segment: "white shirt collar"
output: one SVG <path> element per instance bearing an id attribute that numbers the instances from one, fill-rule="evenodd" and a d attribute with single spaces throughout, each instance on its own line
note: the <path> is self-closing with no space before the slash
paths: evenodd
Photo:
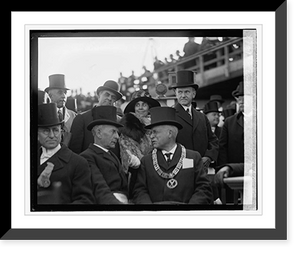
<path id="1" fill-rule="evenodd" d="M 53 149 L 46 149 L 46 148 L 42 146 L 41 149 L 42 147 L 42 153 L 40 159 L 40 164 L 44 163 L 47 160 L 53 156 L 61 147 L 61 146 L 59 143 L 58 146 L 57 146 Z"/>
<path id="2" fill-rule="evenodd" d="M 162 152 L 163 154 L 168 153 L 172 153 L 172 156 L 175 152 L 177 147 L 177 144 L 175 144 L 175 145 L 170 151 L 162 150 Z"/>
<path id="3" fill-rule="evenodd" d="M 110 151 L 109 150 L 95 143 L 93 143 L 94 145 L 100 148 L 106 152 Z"/>

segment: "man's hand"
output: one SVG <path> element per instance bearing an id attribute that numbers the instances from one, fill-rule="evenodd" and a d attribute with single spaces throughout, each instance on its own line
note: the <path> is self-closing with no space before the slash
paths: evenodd
<path id="1" fill-rule="evenodd" d="M 229 166 L 225 166 L 221 168 L 214 177 L 214 181 L 216 185 L 223 186 L 223 179 L 228 177 L 230 174 L 230 168 Z"/>

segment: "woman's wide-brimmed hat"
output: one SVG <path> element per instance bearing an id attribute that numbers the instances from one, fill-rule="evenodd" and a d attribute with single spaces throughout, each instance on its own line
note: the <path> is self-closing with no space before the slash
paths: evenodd
<path id="1" fill-rule="evenodd" d="M 158 107 L 160 107 L 161 106 L 159 102 L 151 97 L 151 96 L 148 92 L 144 91 L 141 92 L 139 91 L 132 94 L 131 100 L 127 105 L 124 110 L 124 114 L 132 112 L 135 112 L 135 106 L 137 102 L 142 101 L 148 104 L 149 108 Z"/>
<path id="2" fill-rule="evenodd" d="M 56 103 L 47 103 L 43 104 L 39 104 L 38 107 L 38 127 L 50 127 L 63 124 L 64 120 L 60 121 L 58 115 Z"/>
<path id="3" fill-rule="evenodd" d="M 176 76 L 176 83 L 170 87 L 173 88 L 182 88 L 193 87 L 197 92 L 198 86 L 199 88 L 198 84 L 195 83 L 195 72 L 188 70 L 179 70 L 181 71 L 177 71 Z"/>
<path id="4" fill-rule="evenodd" d="M 52 89 L 61 89 L 68 90 L 70 89 L 66 87 L 65 82 L 65 76 L 62 74 L 54 74 L 49 76 L 49 88 L 48 86 L 45 90 L 45 92 L 47 92 Z"/>
<path id="5" fill-rule="evenodd" d="M 92 113 L 93 121 L 88 124 L 87 128 L 90 132 L 94 126 L 99 125 L 112 125 L 118 127 L 123 127 L 123 125 L 118 123 L 117 120 L 117 108 L 113 106 L 103 105 L 104 106 L 97 106 L 92 109 Z"/>
<path id="6" fill-rule="evenodd" d="M 118 91 L 120 91 L 120 87 L 118 83 L 112 80 L 109 80 L 105 82 L 102 86 L 98 87 L 96 92 L 97 94 L 98 95 L 100 91 L 107 90 L 113 92 L 116 96 L 116 100 L 117 100 L 121 99 L 123 95 Z"/>
<path id="7" fill-rule="evenodd" d="M 210 112 L 216 112 L 221 113 L 221 111 L 219 109 L 217 101 L 209 101 L 209 102 L 205 104 L 203 112 L 204 113 L 206 114 Z"/>
<path id="8" fill-rule="evenodd" d="M 151 124 L 145 127 L 146 129 L 150 129 L 156 126 L 161 125 L 171 125 L 175 126 L 179 129 L 182 129 L 182 125 L 176 120 L 176 111 L 174 108 L 170 107 L 155 107 L 150 109 L 151 119 Z"/>

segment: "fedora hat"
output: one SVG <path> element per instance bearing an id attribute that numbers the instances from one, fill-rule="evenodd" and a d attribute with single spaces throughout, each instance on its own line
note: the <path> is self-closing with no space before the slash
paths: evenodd
<path id="1" fill-rule="evenodd" d="M 66 87 L 65 82 L 65 76 L 62 74 L 54 74 L 49 76 L 49 87 L 48 87 L 44 90 L 47 92 L 52 89 L 61 89 L 68 90 L 70 89 Z"/>
<path id="2" fill-rule="evenodd" d="M 177 88 L 181 88 L 192 87 L 196 90 L 197 90 L 199 86 L 195 82 L 195 72 L 188 70 L 179 70 L 181 71 L 177 71 L 176 76 L 176 83 L 170 87 L 175 89 Z"/>
<path id="3" fill-rule="evenodd" d="M 176 111 L 174 108 L 170 107 L 154 107 L 150 109 L 151 119 L 151 124 L 146 126 L 145 128 L 148 129 L 150 129 L 156 126 L 161 125 L 171 125 L 175 126 L 179 129 L 182 129 L 182 125 L 176 120 Z"/>
<path id="4" fill-rule="evenodd" d="M 205 104 L 203 112 L 204 113 L 206 114 L 210 112 L 217 112 L 221 113 L 221 111 L 219 111 L 218 104 L 216 101 L 209 101 L 209 102 Z"/>
<path id="5" fill-rule="evenodd" d="M 102 86 L 98 87 L 96 93 L 97 91 L 97 95 L 98 95 L 100 91 L 107 90 L 113 92 L 116 96 L 116 100 L 117 100 L 121 99 L 123 95 L 119 92 L 120 88 L 119 84 L 116 82 L 112 80 L 109 80 L 105 82 Z"/>
<path id="6" fill-rule="evenodd" d="M 124 110 L 124 114 L 131 112 L 135 112 L 135 106 L 137 102 L 142 101 L 148 104 L 149 108 L 156 107 L 160 107 L 160 103 L 157 100 L 153 99 L 149 93 L 144 91 L 143 92 L 139 91 L 133 93 L 131 100 L 127 105 Z"/>
<path id="7" fill-rule="evenodd" d="M 56 103 L 46 103 L 44 104 L 39 104 L 38 107 L 38 127 L 49 127 L 57 125 L 63 124 L 64 121 L 63 120 L 61 121 L 59 120 L 58 115 Z"/>
<path id="8" fill-rule="evenodd" d="M 239 96 L 244 96 L 244 83 L 242 80 L 237 87 L 236 90 L 235 90 L 232 92 L 232 96 L 236 98 Z"/>
<path id="9" fill-rule="evenodd" d="M 93 121 L 88 124 L 87 128 L 90 132 L 94 126 L 99 125 L 112 125 L 117 127 L 121 127 L 124 125 L 119 124 L 117 121 L 117 108 L 113 106 L 108 106 L 104 105 L 106 106 L 97 106 L 92 109 L 92 113 Z"/>
<path id="10" fill-rule="evenodd" d="M 210 98 L 209 102 L 210 101 L 216 101 L 222 103 L 224 103 L 224 100 L 223 100 L 221 95 L 211 95 Z"/>

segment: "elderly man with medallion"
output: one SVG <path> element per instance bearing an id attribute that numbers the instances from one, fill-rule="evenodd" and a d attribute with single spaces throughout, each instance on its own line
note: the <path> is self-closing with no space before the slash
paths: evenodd
<path id="1" fill-rule="evenodd" d="M 102 86 L 98 87 L 97 91 L 98 101 L 98 105 L 91 109 L 77 115 L 75 119 L 71 128 L 72 137 L 69 146 L 72 151 L 79 154 L 88 148 L 90 143 L 93 143 L 94 139 L 93 135 L 92 135 L 91 131 L 87 130 L 87 126 L 94 120 L 93 115 L 95 115 L 94 111 L 98 106 L 102 106 L 106 105 L 113 106 L 116 101 L 122 98 L 122 94 L 119 91 L 119 84 L 112 80 L 107 80 Z M 119 153 L 119 150 L 115 150 L 114 153 Z"/>
<path id="2" fill-rule="evenodd" d="M 92 134 L 94 138 L 93 143 L 90 143 L 87 149 L 80 154 L 83 157 L 87 160 L 91 169 L 92 173 L 93 190 L 97 205 L 98 204 L 128 204 L 128 184 L 126 175 L 122 166 L 118 158 L 111 150 L 117 145 L 119 137 L 118 132 L 118 128 L 124 126 L 117 122 L 117 109 L 113 106 L 98 106 L 93 111 L 94 115 L 93 116 L 94 120 L 88 124 L 87 128 Z M 132 156 L 130 166 L 134 165 L 139 166 L 139 160 L 136 157 Z M 137 162 L 138 164 L 133 164 Z"/>
<path id="3" fill-rule="evenodd" d="M 150 109 L 151 117 L 151 124 L 145 127 L 151 130 L 151 138 L 154 149 L 150 154 L 144 156 L 141 161 L 141 166 L 138 172 L 137 179 L 133 193 L 133 202 L 137 204 L 174 204 L 178 203 L 187 204 L 196 204 L 203 205 L 212 204 L 212 190 L 209 181 L 205 172 L 201 156 L 198 152 L 192 150 L 186 149 L 183 145 L 176 142 L 178 130 L 182 129 L 182 125 L 176 120 L 175 109 L 168 107 L 155 107 Z"/>
<path id="4" fill-rule="evenodd" d="M 90 204 L 94 203 L 94 198 L 92 192 L 91 172 L 88 164 L 85 159 L 74 153 L 63 144 L 61 142 L 62 131 L 61 127 L 63 123 L 58 117 L 57 112 L 57 107 L 55 103 L 39 104 L 38 107 L 38 140 L 41 146 L 39 153 L 39 159 L 37 173 L 38 199 L 38 204 Z M 58 192 L 54 190 L 57 183 L 60 187 Z M 46 198 L 42 196 L 48 196 Z"/>
<path id="5" fill-rule="evenodd" d="M 49 86 L 45 90 L 49 95 L 50 98 L 52 102 L 56 103 L 57 107 L 57 111 L 59 119 L 64 122 L 62 126 L 62 142 L 67 146 L 68 146 L 71 138 L 71 134 L 70 132 L 73 121 L 76 116 L 76 113 L 66 107 L 67 97 L 67 90 L 69 90 L 70 89 L 66 87 L 65 82 L 65 76 L 62 74 L 54 74 L 49 76 Z"/>

